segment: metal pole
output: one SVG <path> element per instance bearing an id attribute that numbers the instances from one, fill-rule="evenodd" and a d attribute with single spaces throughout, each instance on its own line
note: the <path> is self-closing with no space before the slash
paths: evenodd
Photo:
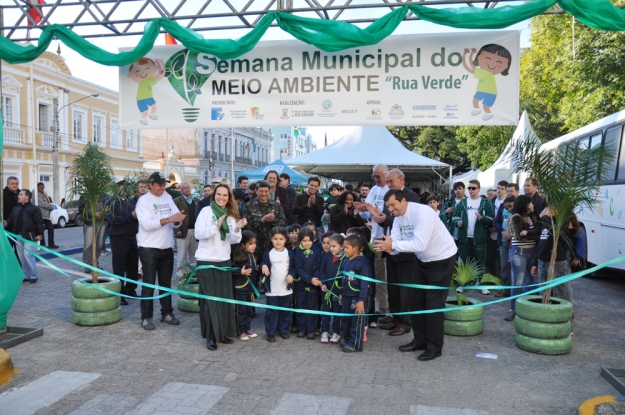
<path id="1" fill-rule="evenodd" d="M 38 203 L 38 198 L 37 185 L 38 181 L 37 172 L 37 158 L 36 131 L 35 126 L 36 120 L 35 105 L 34 94 L 35 96 L 34 85 L 34 75 L 32 66 L 32 62 L 29 62 L 29 69 L 30 75 L 29 82 L 31 91 L 29 99 L 30 98 L 32 114 L 30 122 L 31 122 L 32 141 L 33 161 L 32 173 L 33 175 L 31 182 L 33 185 L 33 190 L 34 204 L 37 205 Z M 54 203 L 59 203 L 56 199 Z"/>
<path id="2" fill-rule="evenodd" d="M 54 97 L 53 102 L 53 196 L 55 203 L 60 203 L 59 180 L 60 182 L 59 167 L 59 161 L 58 157 L 59 151 L 59 124 L 58 103 L 58 99 Z"/>
<path id="3" fill-rule="evenodd" d="M 166 129 L 166 143 L 165 162 L 165 173 L 166 179 L 168 179 L 169 165 L 169 144 L 168 133 L 168 129 Z"/>
<path id="4" fill-rule="evenodd" d="M 3 153 L 3 144 L 0 150 L 0 188 L 4 181 Z M 4 115 L 3 109 L 2 88 L 2 76 L 1 78 L 2 70 L 2 61 L 0 58 L 0 114 Z M 3 215 L 4 203 L 3 196 L 4 192 L 0 192 L 0 224 L 4 220 Z M 4 26 L 3 15 L 3 7 L 0 7 L 0 28 L 5 27 Z M 4 36 L 4 30 L 0 29 L 0 36 Z M 3 118 L 3 122 L 0 128 L 4 128 L 4 123 L 6 122 Z"/>
<path id="5" fill-rule="evenodd" d="M 452 193 L 452 184 L 453 186 L 452 180 L 452 176 L 453 166 L 450 165 L 449 172 L 449 184 L 448 193 L 448 197 L 451 197 Z"/>
<path id="6" fill-rule="evenodd" d="M 234 144 L 234 129 L 235 128 L 231 127 L 231 137 L 230 135 L 231 141 L 231 182 L 230 184 L 232 187 L 235 179 L 234 174 L 234 154 L 235 149 Z"/>

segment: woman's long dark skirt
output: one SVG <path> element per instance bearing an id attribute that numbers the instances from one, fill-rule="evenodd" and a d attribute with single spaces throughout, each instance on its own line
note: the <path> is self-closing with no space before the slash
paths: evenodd
<path id="1" fill-rule="evenodd" d="M 226 337 L 236 337 L 236 329 L 235 306 L 230 303 L 206 300 L 199 298 L 201 333 L 202 337 L 216 342 L 222 340 Z M 199 285 L 199 293 L 210 296 L 232 299 L 233 295 L 232 275 L 231 271 L 222 271 L 215 269 L 202 269 L 197 272 Z M 230 267 L 232 262 L 228 261 L 219 262 L 197 261 L 198 266 L 207 265 L 211 265 L 219 267 Z"/>

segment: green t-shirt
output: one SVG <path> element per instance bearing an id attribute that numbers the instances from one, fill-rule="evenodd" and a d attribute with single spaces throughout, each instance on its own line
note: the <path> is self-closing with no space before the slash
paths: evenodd
<path id="1" fill-rule="evenodd" d="M 152 87 L 157 83 L 155 77 L 149 77 L 139 83 L 136 99 L 137 101 L 150 98 L 153 98 Z"/>
<path id="2" fill-rule="evenodd" d="M 484 70 L 480 68 L 475 68 L 474 73 L 474 78 L 479 79 L 477 91 L 496 95 L 498 94 L 495 77 L 491 72 Z"/>

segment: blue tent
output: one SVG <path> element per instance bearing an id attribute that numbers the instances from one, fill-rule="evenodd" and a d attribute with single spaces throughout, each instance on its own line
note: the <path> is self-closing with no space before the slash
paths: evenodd
<path id="1" fill-rule="evenodd" d="M 236 175 L 238 181 L 238 176 L 246 176 L 251 181 L 255 181 L 263 179 L 268 171 L 274 170 L 278 172 L 278 174 L 285 173 L 290 174 L 291 182 L 294 186 L 306 186 L 309 176 L 293 169 L 288 166 L 281 160 L 277 160 L 272 163 L 261 168 L 245 172 L 241 172 Z"/>

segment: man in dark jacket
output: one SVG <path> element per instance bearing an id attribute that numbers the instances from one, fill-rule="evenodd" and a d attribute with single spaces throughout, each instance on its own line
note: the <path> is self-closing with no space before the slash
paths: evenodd
<path id="1" fill-rule="evenodd" d="M 387 280 L 390 284 L 387 286 L 388 294 L 388 302 L 391 315 L 383 318 L 379 321 L 379 328 L 390 330 L 389 335 L 394 336 L 398 336 L 410 332 L 411 328 L 411 315 L 392 316 L 393 313 L 404 312 L 410 311 L 410 298 L 412 289 L 393 285 L 395 283 L 411 283 L 412 267 L 415 257 L 413 253 L 409 252 L 405 252 L 394 255 L 389 255 L 385 253 L 382 255 L 387 256 L 386 264 Z M 420 200 L 417 194 L 405 186 L 405 177 L 402 171 L 398 169 L 391 169 L 386 176 L 386 183 L 390 189 L 395 189 L 402 190 L 409 202 L 419 203 Z M 385 205 L 381 217 L 375 216 L 372 219 L 384 227 L 384 234 L 389 235 L 392 229 L 394 217 L 390 213 Z"/>
<path id="2" fill-rule="evenodd" d="M 5 188 L 3 190 L 3 214 L 2 218 L 5 220 L 9 217 L 14 207 L 18 205 L 19 183 L 18 177 L 13 176 L 9 176 L 7 179 L 7 183 Z M 15 253 L 19 261 L 19 257 L 16 250 L 16 246 L 14 240 L 9 240 L 11 245 L 15 252 Z"/>
<path id="3" fill-rule="evenodd" d="M 41 210 L 31 202 L 32 194 L 29 190 L 22 190 L 18 195 L 18 205 L 14 207 L 10 215 L 3 223 L 4 227 L 13 233 L 22 237 L 30 241 L 41 241 L 43 237 L 44 227 Z M 36 283 L 38 279 L 38 275 L 36 267 L 36 260 L 32 253 L 36 251 L 36 246 L 31 245 L 19 240 L 16 242 L 16 250 L 21 263 L 24 274 L 24 281 L 28 280 L 32 283 Z"/>
<path id="4" fill-rule="evenodd" d="M 108 210 L 105 220 L 108 226 L 112 256 L 113 273 L 119 276 L 125 277 L 134 281 L 138 280 L 138 267 L 139 253 L 137 244 L 138 222 L 135 211 L 136 201 L 132 198 L 122 198 L 118 200 L 107 199 L 106 206 L 112 205 Z M 122 280 L 120 293 L 133 296 L 136 296 L 136 292 L 137 284 L 126 282 Z M 126 298 L 121 297 L 121 305 L 128 305 Z"/>
<path id="5" fill-rule="evenodd" d="M 308 179 L 308 184 L 307 193 L 301 194 L 296 197 L 293 207 L 293 213 L 297 215 L 298 222 L 301 226 L 307 222 L 312 222 L 319 228 L 321 225 L 321 217 L 323 216 L 324 208 L 324 199 L 317 191 L 320 185 L 320 178 L 313 176 Z"/>
<path id="6" fill-rule="evenodd" d="M 284 172 L 279 175 L 280 182 L 280 186 L 286 190 L 288 197 L 288 202 L 291 209 L 293 209 L 294 203 L 297 196 L 297 192 L 294 188 L 291 183 L 289 174 Z M 287 222 L 287 226 L 292 224 L 297 223 L 297 217 L 291 212 L 286 214 Z"/>

